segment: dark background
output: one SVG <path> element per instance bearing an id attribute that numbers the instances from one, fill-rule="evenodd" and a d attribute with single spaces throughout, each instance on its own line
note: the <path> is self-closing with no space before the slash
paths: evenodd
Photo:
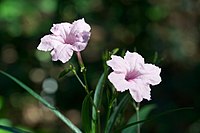
<path id="1" fill-rule="evenodd" d="M 161 74 L 162 80 L 161 84 L 152 88 L 152 99 L 150 102 L 144 101 L 142 105 L 154 103 L 158 106 L 151 114 L 158 114 L 170 109 L 186 107 L 194 107 L 194 110 L 185 110 L 169 114 L 153 121 L 144 124 L 141 132 L 150 133 L 200 133 L 200 111 L 199 107 L 200 97 L 200 86 L 199 82 L 200 78 L 200 56 L 199 52 L 200 36 L 200 1 L 196 0 L 115 0 L 116 1 L 108 0 L 0 0 L 0 69 L 5 71 L 18 78 L 55 105 L 76 124 L 80 126 L 80 111 L 82 102 L 85 95 L 84 90 L 74 76 L 70 75 L 62 79 L 58 79 L 59 73 L 70 64 L 69 63 L 63 64 L 60 62 L 52 62 L 49 53 L 41 52 L 36 49 L 40 42 L 40 38 L 47 34 L 50 34 L 50 29 L 53 23 L 70 22 L 81 18 L 85 18 L 86 22 L 90 24 L 92 28 L 92 35 L 89 43 L 87 47 L 82 53 L 85 64 L 88 69 L 89 88 L 94 88 L 103 69 L 102 64 L 102 55 L 105 50 L 111 50 L 116 47 L 131 51 L 137 50 L 145 59 L 147 63 L 152 61 L 156 51 L 159 59 L 157 65 L 163 69 Z M 50 112 L 38 103 L 34 98 L 13 82 L 7 78 L 0 75 L 0 124 L 30 129 L 37 133 L 62 133 L 68 131 L 65 125 Z M 53 93 L 45 92 L 42 88 L 43 81 L 48 78 L 52 78 L 58 83 L 58 90 Z M 77 66 L 75 53 L 70 62 Z"/>

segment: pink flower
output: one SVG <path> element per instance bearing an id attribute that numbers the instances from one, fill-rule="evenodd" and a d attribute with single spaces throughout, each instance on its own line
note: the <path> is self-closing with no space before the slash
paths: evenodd
<path id="1" fill-rule="evenodd" d="M 124 92 L 122 91 L 129 90 L 130 93 L 132 97 L 136 102 L 140 102 L 144 99 L 150 100 L 151 95 L 150 94 L 151 88 L 150 90 L 150 85 L 156 85 L 160 83 L 161 79 L 160 75 L 161 69 L 158 67 L 154 65 L 145 63 L 143 58 L 142 56 L 135 52 L 131 53 L 132 52 L 127 51 L 124 57 L 125 58 L 122 58 L 118 56 L 113 55 L 111 56 L 112 60 L 107 61 L 107 65 L 111 67 L 114 71 L 109 74 L 108 78 L 112 84 L 113 84 L 117 91 Z"/>
<path id="2" fill-rule="evenodd" d="M 68 61 L 72 56 L 74 51 L 78 52 L 84 50 L 87 45 L 88 41 L 90 38 L 90 32 L 91 28 L 89 24 L 86 23 L 84 19 L 80 19 L 76 21 L 75 20 L 72 24 L 65 22 L 66 23 L 54 24 L 50 31 L 54 34 L 46 35 L 42 38 L 41 37 L 41 41 L 38 47 L 37 48 L 38 50 L 47 51 L 51 51 L 52 59 L 54 61 L 60 60 L 61 61 L 64 63 Z"/>

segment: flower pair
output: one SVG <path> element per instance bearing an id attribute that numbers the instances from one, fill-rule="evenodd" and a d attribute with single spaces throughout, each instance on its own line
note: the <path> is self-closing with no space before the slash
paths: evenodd
<path id="1" fill-rule="evenodd" d="M 132 52 L 127 51 L 124 58 L 114 55 L 111 56 L 111 60 L 107 61 L 107 65 L 111 67 L 114 71 L 109 74 L 108 78 L 114 86 L 116 90 L 122 92 L 128 90 L 133 98 L 136 102 L 140 102 L 144 99 L 150 100 L 150 94 L 151 88 L 150 90 L 150 85 L 156 85 L 160 83 L 161 79 L 160 75 L 161 69 L 153 64 L 148 64 L 144 62 L 144 58 L 136 52 L 130 53 Z M 75 21 L 71 24 L 70 23 L 66 23 L 54 24 L 50 31 L 54 34 L 44 36 L 41 40 L 41 42 L 37 48 L 43 51 L 51 51 L 52 59 L 54 61 L 60 60 L 64 63 L 68 61 L 72 57 L 73 51 L 79 52 L 85 49 L 89 40 L 91 27 L 86 23 L 84 19 L 79 20 Z"/>

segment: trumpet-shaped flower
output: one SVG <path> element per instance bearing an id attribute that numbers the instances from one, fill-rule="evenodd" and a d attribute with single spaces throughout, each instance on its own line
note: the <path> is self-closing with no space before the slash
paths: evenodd
<path id="1" fill-rule="evenodd" d="M 78 52 L 84 50 L 90 38 L 90 32 L 91 28 L 89 24 L 86 23 L 84 19 L 80 19 L 76 21 L 75 20 L 72 24 L 65 22 L 66 23 L 54 24 L 50 31 L 53 33 L 49 35 L 45 35 L 42 39 L 41 37 L 41 41 L 38 47 L 37 48 L 38 50 L 47 51 L 51 51 L 52 60 L 55 61 L 59 60 L 63 62 L 64 63 L 68 61 L 72 56 L 74 51 Z"/>
<path id="2" fill-rule="evenodd" d="M 144 99 L 150 100 L 151 99 L 150 90 L 151 92 L 150 85 L 156 85 L 160 83 L 161 79 L 160 75 L 161 69 L 158 67 L 152 64 L 148 64 L 144 62 L 144 58 L 142 56 L 135 52 L 131 53 L 132 52 L 127 51 L 124 57 L 124 58 L 114 55 L 111 56 L 111 60 L 107 61 L 107 65 L 111 67 L 114 71 L 109 74 L 108 78 L 112 84 L 113 84 L 117 91 L 123 92 L 124 91 L 129 90 L 130 93 L 132 97 L 136 102 L 140 102 Z"/>

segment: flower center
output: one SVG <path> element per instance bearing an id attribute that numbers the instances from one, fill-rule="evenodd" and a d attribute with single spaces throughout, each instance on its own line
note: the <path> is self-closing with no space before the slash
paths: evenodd
<path id="1" fill-rule="evenodd" d="M 76 39 L 73 35 L 69 34 L 65 40 L 65 43 L 68 44 L 73 45 Z"/>
<path id="2" fill-rule="evenodd" d="M 131 71 L 133 72 L 128 72 L 126 75 L 125 80 L 130 81 L 134 80 L 136 78 L 140 75 L 140 73 L 136 71 Z"/>

